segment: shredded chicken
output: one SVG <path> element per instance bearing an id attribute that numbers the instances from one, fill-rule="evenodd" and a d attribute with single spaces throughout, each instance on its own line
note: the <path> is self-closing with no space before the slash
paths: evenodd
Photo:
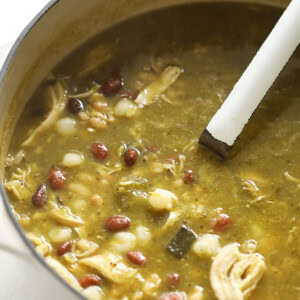
<path id="1" fill-rule="evenodd" d="M 243 190 L 248 192 L 252 197 L 258 197 L 260 192 L 260 190 L 257 186 L 253 180 L 246 180 L 242 182 L 242 188 Z"/>
<path id="2" fill-rule="evenodd" d="M 148 186 L 148 182 L 147 179 L 146 179 L 132 175 L 131 175 L 123 177 L 117 184 L 116 183 L 115 190 L 116 192 L 121 194 L 132 193 L 138 190 L 143 190 Z"/>
<path id="3" fill-rule="evenodd" d="M 79 291 L 83 290 L 82 289 L 77 279 L 60 263 L 54 259 L 48 256 L 45 259 L 49 266 L 54 269 L 56 273 L 72 287 L 76 290 Z"/>
<path id="4" fill-rule="evenodd" d="M 161 279 L 157 274 L 151 274 L 148 279 L 144 282 L 143 290 L 144 294 L 148 296 L 152 296 L 152 297 L 157 295 L 157 291 L 160 285 L 162 280 Z"/>
<path id="5" fill-rule="evenodd" d="M 46 240 L 44 236 L 40 234 L 31 232 L 33 233 L 27 233 L 26 235 L 29 240 L 36 246 L 36 250 L 40 256 L 44 257 L 52 251 L 52 248 L 49 242 L 47 241 Z"/>
<path id="6" fill-rule="evenodd" d="M 216 296 L 219 300 L 242 300 L 250 296 L 250 295 L 263 275 L 266 267 L 263 257 L 259 253 L 249 254 L 242 254 L 239 250 L 239 244 L 233 243 L 222 248 L 221 250 L 213 262 L 210 273 L 210 281 Z"/>
<path id="7" fill-rule="evenodd" d="M 257 248 L 257 241 L 253 239 L 249 240 L 247 240 L 242 243 L 240 249 L 245 253 L 250 253 L 248 254 L 255 252 Z"/>
<path id="8" fill-rule="evenodd" d="M 175 66 L 168 66 L 161 74 L 158 78 L 148 85 L 144 90 L 140 92 L 135 101 L 137 104 L 144 105 L 148 105 L 155 101 L 155 99 L 161 95 L 167 88 L 175 82 L 181 73 L 182 71 L 179 67 Z"/>
<path id="9" fill-rule="evenodd" d="M 95 170 L 97 173 L 104 177 L 108 177 L 105 175 L 110 175 L 114 173 L 122 171 L 123 169 L 122 165 L 118 163 L 117 162 L 114 166 L 110 166 L 110 167 L 103 165 L 95 164 L 96 169 Z"/>
<path id="10" fill-rule="evenodd" d="M 37 136 L 40 135 L 52 127 L 55 123 L 62 112 L 66 104 L 67 97 L 66 96 L 66 92 L 63 86 L 60 82 L 57 82 L 54 86 L 50 86 L 49 89 L 50 96 L 51 100 L 51 110 L 47 117 L 46 118 L 33 132 L 28 138 L 27 140 L 23 142 L 22 146 L 31 146 Z"/>
<path id="11" fill-rule="evenodd" d="M 79 263 L 83 264 L 99 271 L 103 276 L 112 281 L 116 283 L 126 283 L 131 278 L 137 275 L 137 270 L 129 267 L 125 265 L 121 256 L 117 255 L 107 252 L 106 252 L 101 255 L 98 255 L 87 258 L 81 259 Z"/>
<path id="12" fill-rule="evenodd" d="M 198 145 L 198 139 L 194 138 L 195 139 L 191 139 L 190 143 L 185 146 L 183 150 L 183 152 L 187 152 L 186 151 L 190 152 L 196 149 L 197 149 Z"/>
<path id="13" fill-rule="evenodd" d="M 115 191 L 117 196 L 123 199 L 123 201 L 133 201 L 136 203 L 144 204 L 145 202 L 148 198 L 148 192 L 149 184 L 148 180 L 137 176 L 131 175 L 122 177 L 120 181 L 116 183 L 115 187 Z"/>
<path id="14" fill-rule="evenodd" d="M 95 84 L 89 91 L 79 94 L 73 95 L 67 95 L 68 98 L 79 98 L 77 99 L 87 98 L 91 96 L 99 90 L 100 86 L 99 84 Z"/>
<path id="15" fill-rule="evenodd" d="M 83 239 L 81 239 L 76 242 L 76 249 L 79 250 L 75 252 L 76 257 L 80 258 L 83 257 L 87 257 L 91 255 L 98 249 L 98 245 L 90 241 Z"/>
<path id="16" fill-rule="evenodd" d="M 261 191 L 253 180 L 244 180 L 242 183 L 242 190 L 247 192 L 253 199 L 250 203 L 253 204 L 259 202 L 265 198 L 267 197 L 261 193 L 263 192 Z"/>
<path id="17" fill-rule="evenodd" d="M 170 213 L 167 220 L 163 226 L 162 229 L 162 231 L 164 231 L 170 227 L 172 227 L 178 219 L 179 218 L 179 214 L 176 212 L 170 212 Z"/>
<path id="18" fill-rule="evenodd" d="M 65 225 L 72 226 L 78 226 L 83 224 L 83 223 L 82 219 L 78 216 L 74 215 L 69 208 L 64 206 L 60 206 L 54 203 L 49 202 L 49 203 L 53 208 L 50 213 L 51 217 L 55 219 L 58 222 Z"/>
<path id="19" fill-rule="evenodd" d="M 5 161 L 5 167 L 11 167 L 15 165 L 18 165 L 24 158 L 25 154 L 23 150 L 21 150 L 14 156 L 10 154 L 7 157 Z"/>
<path id="20" fill-rule="evenodd" d="M 185 156 L 181 154 L 179 156 L 179 163 L 178 163 L 174 160 L 170 160 L 170 162 L 167 162 L 163 164 L 163 168 L 170 171 L 175 177 L 179 177 L 181 176 L 184 169 L 185 160 Z"/>
<path id="21" fill-rule="evenodd" d="M 6 181 L 4 185 L 8 191 L 12 193 L 16 196 L 18 200 L 23 201 L 30 199 L 33 193 L 34 189 L 34 184 L 31 179 L 30 175 L 31 171 L 31 168 L 28 164 L 27 170 L 24 170 L 20 168 L 17 168 L 15 173 L 12 174 L 11 179 L 10 181 Z"/>
<path id="22" fill-rule="evenodd" d="M 75 254 L 68 252 L 64 254 L 63 257 L 68 264 L 71 264 L 71 267 L 74 268 L 76 263 L 78 262 L 78 260 Z"/>
<path id="23" fill-rule="evenodd" d="M 254 182 L 255 182 L 255 184 L 260 186 L 264 186 L 264 185 L 269 183 L 267 178 L 264 177 L 259 171 L 255 170 L 253 170 L 245 168 L 246 169 L 241 169 L 241 173 L 240 176 L 242 179 L 243 180 L 250 180 Z"/>

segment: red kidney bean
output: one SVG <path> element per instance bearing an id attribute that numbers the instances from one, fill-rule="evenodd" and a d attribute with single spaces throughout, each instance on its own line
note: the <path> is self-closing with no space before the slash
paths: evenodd
<path id="1" fill-rule="evenodd" d="M 71 98 L 70 100 L 69 98 L 68 104 L 68 108 L 71 113 L 76 114 L 80 112 L 82 109 L 83 111 L 83 104 L 79 99 L 75 98 Z"/>
<path id="2" fill-rule="evenodd" d="M 100 142 L 94 142 L 91 146 L 91 151 L 94 157 L 99 160 L 103 160 L 107 158 L 108 154 L 108 150 L 104 143 Z"/>
<path id="3" fill-rule="evenodd" d="M 37 189 L 33 196 L 32 197 L 32 202 L 35 206 L 40 207 L 42 207 L 45 203 L 47 199 L 47 195 L 46 186 L 45 184 L 41 184 Z"/>
<path id="4" fill-rule="evenodd" d="M 101 87 L 101 92 L 102 92 L 104 96 L 109 96 L 116 93 L 122 88 L 123 84 L 123 82 L 121 78 L 111 78 L 103 83 Z"/>
<path id="5" fill-rule="evenodd" d="M 132 263 L 139 265 L 143 265 L 145 264 L 147 259 L 146 258 L 143 254 L 142 252 L 136 251 L 131 251 L 127 253 L 126 256 Z"/>
<path id="6" fill-rule="evenodd" d="M 168 282 L 169 286 L 173 287 L 177 287 L 179 285 L 180 281 L 180 275 L 177 273 L 172 273 L 168 275 Z"/>
<path id="7" fill-rule="evenodd" d="M 227 215 L 225 214 L 221 214 L 216 220 L 216 221 L 213 228 L 215 232 L 224 232 L 232 222 L 231 218 Z"/>
<path id="8" fill-rule="evenodd" d="M 67 241 L 63 243 L 57 248 L 57 255 L 60 256 L 64 255 L 65 253 L 69 252 L 70 248 L 71 250 L 72 243 L 71 241 Z"/>
<path id="9" fill-rule="evenodd" d="M 182 300 L 186 299 L 186 297 L 185 293 L 168 293 L 170 294 L 166 294 L 160 297 L 159 300 Z"/>
<path id="10" fill-rule="evenodd" d="M 101 278 L 95 275 L 86 275 L 78 280 L 78 281 L 82 288 L 86 288 L 90 286 L 92 286 L 99 285 L 101 282 Z"/>
<path id="11" fill-rule="evenodd" d="M 133 148 L 128 148 L 130 149 L 127 149 L 124 155 L 124 160 L 127 166 L 132 167 L 136 162 L 139 155 L 139 154 L 138 150 L 137 150 Z"/>
<path id="12" fill-rule="evenodd" d="M 122 216 L 116 216 L 108 218 L 105 222 L 105 227 L 109 230 L 115 232 L 117 232 L 128 228 L 131 222 L 129 218 Z"/>
<path id="13" fill-rule="evenodd" d="M 194 183 L 196 180 L 196 176 L 194 172 L 192 171 L 194 170 L 185 170 L 184 173 L 184 181 L 187 183 Z"/>
<path id="14" fill-rule="evenodd" d="M 48 177 L 49 183 L 52 189 L 56 190 L 64 188 L 64 184 L 66 180 L 66 179 L 62 171 L 58 168 L 54 168 L 50 170 Z"/>

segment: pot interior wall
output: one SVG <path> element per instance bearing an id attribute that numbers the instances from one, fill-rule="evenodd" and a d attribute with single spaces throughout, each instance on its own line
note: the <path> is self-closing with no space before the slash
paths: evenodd
<path id="1" fill-rule="evenodd" d="M 0 139 L 1 146 L 0 161 L 3 162 L 7 154 L 7 148 L 10 141 L 10 137 L 20 114 L 26 103 L 38 85 L 61 60 L 86 41 L 96 34 L 121 21 L 139 14 L 156 9 L 179 4 L 206 1 L 204 0 L 151 0 L 113 0 L 109 1 L 103 0 L 90 0 L 83 2 L 80 0 L 63 0 L 59 1 L 52 1 L 48 7 L 51 7 L 42 18 L 35 20 L 35 25 L 31 28 L 26 29 L 10 54 L 10 59 L 5 63 L 4 70 L 0 75 L 0 99 L 1 103 L 0 122 L 0 126 L 2 129 Z M 286 7 L 290 0 L 235 0 L 235 2 L 256 3 L 266 4 Z"/>

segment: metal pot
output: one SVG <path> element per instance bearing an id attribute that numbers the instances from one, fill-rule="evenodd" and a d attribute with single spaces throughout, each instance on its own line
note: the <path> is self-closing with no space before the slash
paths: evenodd
<path id="1" fill-rule="evenodd" d="M 12 48 L 0 73 L 0 125 L 1 131 L 0 140 L 1 148 L 0 155 L 2 163 L 7 154 L 7 150 L 11 135 L 22 110 L 32 94 L 42 80 L 51 70 L 56 65 L 68 54 L 94 35 L 123 20 L 145 12 L 160 8 L 188 2 L 200 2 L 205 0 L 108 0 L 52 0 L 34 19 L 24 30 Z M 0 232 L 0 246 L 1 282 L 2 290 L 0 299 L 29 299 L 33 300 L 68 299 L 84 299 L 70 287 L 49 268 L 41 257 L 35 252 L 34 248 L 26 238 L 22 229 L 12 214 L 6 193 L 1 184 L 0 189 L 0 217 L 1 221 Z M 237 2 L 254 2 L 285 7 L 290 0 L 233 0 Z M 3 162 L 0 169 L 3 176 Z"/>

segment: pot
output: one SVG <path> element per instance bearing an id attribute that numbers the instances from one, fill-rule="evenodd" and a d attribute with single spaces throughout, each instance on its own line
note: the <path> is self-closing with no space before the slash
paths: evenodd
<path id="1" fill-rule="evenodd" d="M 67 55 L 94 35 L 123 20 L 148 11 L 187 2 L 200 2 L 205 0 L 148 0 L 89 0 L 85 1 L 77 0 L 52 0 L 32 21 L 24 30 L 13 46 L 0 72 L 0 127 L 1 131 L 0 140 L 1 147 L 0 156 L 2 181 L 3 179 L 4 163 L 11 135 L 22 110 L 36 88 L 50 71 L 56 65 Z M 26 238 L 22 229 L 13 215 L 2 183 L 0 189 L 0 238 L 1 286 L 6 288 L 1 291 L 1 299 L 29 299 L 33 300 L 68 299 L 82 299 L 84 298 L 66 284 L 53 270 L 49 268 L 41 257 L 36 253 L 34 248 Z M 285 7 L 289 4 L 289 0 L 239 0 L 239 2 L 254 2 Z"/>

